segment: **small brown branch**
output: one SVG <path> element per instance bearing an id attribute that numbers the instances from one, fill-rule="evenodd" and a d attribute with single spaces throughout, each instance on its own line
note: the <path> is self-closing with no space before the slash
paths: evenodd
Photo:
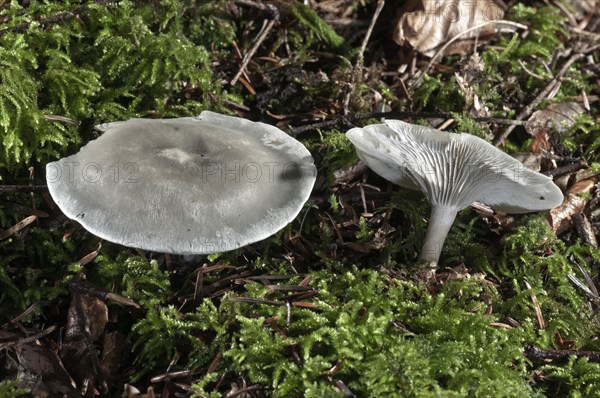
<path id="1" fill-rule="evenodd" d="M 525 355 L 528 359 L 532 361 L 549 360 L 555 361 L 556 360 L 565 360 L 573 355 L 579 358 L 584 357 L 588 358 L 590 362 L 600 362 L 600 352 L 592 351 L 561 350 L 546 349 L 542 349 L 531 345 L 525 349 Z"/>
<path id="2" fill-rule="evenodd" d="M 91 297 L 94 297 L 104 301 L 112 301 L 121 304 L 136 308 L 137 309 L 141 308 L 137 303 L 130 299 L 126 297 L 113 293 L 101 288 L 86 282 L 74 281 L 69 284 L 69 290 L 74 294 L 79 294 Z"/>
<path id="3" fill-rule="evenodd" d="M 0 240 L 2 240 L 11 236 L 15 234 L 23 229 L 38 219 L 38 217 L 34 215 L 31 215 L 20 221 L 4 231 L 0 230 Z"/>
<path id="4" fill-rule="evenodd" d="M 47 186 L 43 185 L 0 185 L 0 194 L 7 193 L 30 192 L 41 192 L 48 191 Z"/>
<path id="5" fill-rule="evenodd" d="M 0 350 L 16 345 L 19 346 L 33 342 L 36 340 L 40 339 L 53 332 L 58 328 L 54 325 L 47 328 L 36 334 L 23 338 L 12 339 L 8 341 L 0 341 Z"/>
<path id="6" fill-rule="evenodd" d="M 534 311 L 535 311 L 538 322 L 538 325 L 540 329 L 545 329 L 546 327 L 541 308 L 537 299 L 536 295 L 532 293 L 530 296 L 531 301 L 534 307 Z M 530 284 L 526 281 L 525 280 L 525 285 L 528 290 L 532 290 L 532 288 Z"/>
<path id="7" fill-rule="evenodd" d="M 580 161 L 580 162 L 568 164 L 555 169 L 549 170 L 543 173 L 541 173 L 550 177 L 554 178 L 573 173 L 583 169 L 589 168 L 585 161 Z"/>
<path id="8" fill-rule="evenodd" d="M 439 118 L 453 118 L 453 114 L 445 112 L 397 112 L 394 111 L 390 112 L 359 113 L 352 116 L 338 116 L 333 119 L 293 128 L 289 128 L 288 133 L 295 135 L 308 131 L 339 125 L 351 126 L 356 122 L 366 119 L 375 118 L 403 119 L 406 118 L 428 118 L 432 119 Z M 484 123 L 514 126 L 531 126 L 536 123 L 526 121 L 506 119 L 490 117 L 472 117 L 473 120 Z"/>
<path id="9" fill-rule="evenodd" d="M 573 216 L 573 220 L 579 235 L 585 242 L 594 248 L 598 249 L 598 242 L 596 238 L 592 224 L 584 212 Z"/>
<path id="10" fill-rule="evenodd" d="M 373 15 L 371 21 L 364 38 L 358 54 L 355 66 L 354 66 L 350 84 L 347 88 L 347 92 L 343 101 L 343 114 L 348 116 L 349 110 L 349 105 L 351 97 L 364 65 L 364 52 L 365 52 L 376 22 L 385 4 L 385 0 L 378 0 L 377 6 Z"/>
<path id="11" fill-rule="evenodd" d="M 567 60 L 559 72 L 546 86 L 530 104 L 529 104 L 517 115 L 516 120 L 522 120 L 531 115 L 543 100 L 547 98 L 548 95 L 562 79 L 572 64 L 584 56 L 582 53 L 576 53 Z M 516 125 L 511 125 L 501 134 L 494 139 L 493 143 L 497 146 L 503 145 L 506 139 L 514 129 Z"/>
<path id="12" fill-rule="evenodd" d="M 1 329 L 6 329 L 10 324 L 14 325 L 18 323 L 22 320 L 26 318 L 30 315 L 38 308 L 39 304 L 39 302 L 34 302 L 33 304 L 29 306 L 29 307 L 16 317 L 10 320 L 6 323 L 0 326 Z"/>
<path id="13" fill-rule="evenodd" d="M 525 72 L 525 73 L 534 78 L 540 80 L 545 80 L 545 78 L 544 77 L 534 73 L 534 72 L 529 70 L 522 60 L 517 60 L 517 61 L 519 65 Z"/>
<path id="14" fill-rule="evenodd" d="M 364 53 L 365 51 L 373 31 L 376 22 L 385 4 L 385 0 L 379 0 L 366 33 L 359 51 L 357 61 L 354 69 L 359 71 L 363 68 L 364 64 Z"/>
<path id="15" fill-rule="evenodd" d="M 272 15 L 272 19 L 270 19 L 268 23 L 265 24 L 259 33 L 253 45 L 249 51 L 245 54 L 241 64 L 240 68 L 229 84 L 233 86 L 244 72 L 247 66 L 260 46 L 266 38 L 268 34 L 276 23 L 279 21 L 280 16 L 279 11 L 275 6 L 271 4 L 267 4 L 266 9 L 270 11 Z"/>

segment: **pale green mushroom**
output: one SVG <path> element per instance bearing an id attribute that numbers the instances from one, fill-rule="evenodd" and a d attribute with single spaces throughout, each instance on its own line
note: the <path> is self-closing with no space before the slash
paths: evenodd
<path id="1" fill-rule="evenodd" d="M 76 154 L 48 164 L 46 168 L 48 187 L 53 198 L 65 215 L 81 223 L 87 230 L 104 239 L 127 246 L 160 252 L 182 254 L 205 254 L 232 250 L 269 237 L 294 219 L 308 198 L 316 179 L 316 169 L 311 155 L 303 145 L 274 126 L 206 111 L 199 116 L 173 119 L 135 119 L 96 126 L 104 134 L 86 145 Z"/>
<path id="2" fill-rule="evenodd" d="M 550 178 L 526 168 L 518 161 L 482 139 L 468 134 L 453 134 L 396 120 L 388 120 L 383 123 L 349 130 L 346 135 L 355 146 L 358 155 L 371 169 L 384 178 L 402 187 L 422 191 L 432 206 L 430 218 L 420 258 L 433 267 L 437 265 L 444 242 L 458 212 L 475 202 L 486 204 L 496 210 L 511 213 L 524 213 L 550 209 L 562 204 L 563 194 Z"/>

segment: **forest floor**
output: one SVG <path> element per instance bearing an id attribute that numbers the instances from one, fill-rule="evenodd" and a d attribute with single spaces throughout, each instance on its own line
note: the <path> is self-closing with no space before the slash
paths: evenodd
<path id="1" fill-rule="evenodd" d="M 600 389 L 600 295 L 596 286 L 600 269 L 600 15 L 597 0 L 512 2 L 331 0 L 221 1 L 122 1 L 0 2 L 0 397 L 118 397 L 463 397 L 598 396 Z M 99 239 L 61 213 L 46 189 L 44 164 L 74 153 L 99 135 L 93 125 L 136 117 L 161 118 L 197 115 L 205 109 L 275 125 L 304 144 L 313 155 L 318 174 L 313 193 L 296 219 L 272 237 L 230 252 L 190 258 L 129 248 Z M 553 179 L 565 196 L 563 204 L 549 211 L 514 215 L 477 205 L 460 211 L 445 243 L 435 275 L 423 271 L 419 258 L 431 207 L 423 194 L 393 185 L 362 164 L 344 132 L 386 119 L 397 119 L 446 131 L 476 135 Z"/>

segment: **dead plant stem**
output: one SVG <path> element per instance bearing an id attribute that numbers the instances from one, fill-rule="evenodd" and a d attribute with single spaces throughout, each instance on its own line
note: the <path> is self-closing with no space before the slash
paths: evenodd
<path id="1" fill-rule="evenodd" d="M 376 22 L 385 4 L 385 0 L 379 0 L 368 28 L 359 51 L 355 65 L 353 69 L 350 86 L 349 84 L 346 94 L 343 101 L 343 115 L 349 115 L 349 106 L 350 100 L 357 82 L 359 79 L 363 69 L 364 63 L 364 52 L 365 52 Z"/>
<path id="2" fill-rule="evenodd" d="M 279 10 L 275 6 L 271 4 L 267 4 L 266 6 L 271 13 L 273 17 L 265 24 L 259 33 L 253 45 L 249 51 L 244 55 L 240 68 L 232 80 L 231 79 L 230 85 L 233 86 L 244 72 L 247 66 L 260 46 L 266 38 L 268 34 L 279 19 Z"/>

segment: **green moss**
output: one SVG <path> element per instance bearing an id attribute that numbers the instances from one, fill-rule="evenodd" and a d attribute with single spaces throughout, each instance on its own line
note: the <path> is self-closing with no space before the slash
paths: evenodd
<path id="1" fill-rule="evenodd" d="M 585 148 L 584 157 L 589 163 L 600 161 L 600 124 L 595 121 L 593 116 L 586 114 L 576 116 L 575 123 L 569 128 L 567 137 L 572 137 L 571 140 L 575 145 Z"/>
<path id="2" fill-rule="evenodd" d="M 182 315 L 173 305 L 149 310 L 144 318 L 136 323 L 132 328 L 134 340 L 133 350 L 137 353 L 136 363 L 141 366 L 137 376 L 141 376 L 148 368 L 157 367 L 165 369 L 177 353 L 185 353 L 185 365 L 189 367 L 200 367 L 208 363 L 220 348 L 219 342 L 225 335 L 226 329 L 220 315 L 210 301 L 205 301 L 192 313 Z M 217 333 L 217 337 L 207 340 L 201 333 L 208 330 Z"/>
<path id="3" fill-rule="evenodd" d="M 340 36 L 309 7 L 302 3 L 296 2 L 289 4 L 289 9 L 298 21 L 300 26 L 304 28 L 304 34 L 293 35 L 293 37 L 301 42 L 306 41 L 308 46 L 318 43 L 322 43 L 337 52 L 347 51 L 348 49 L 343 38 Z"/>
<path id="4" fill-rule="evenodd" d="M 568 247 L 554 236 L 547 223 L 541 217 L 533 217 L 526 220 L 506 242 L 504 258 L 500 268 L 506 277 L 513 277 L 513 288 L 517 292 L 525 291 L 524 281 L 528 282 L 532 288 L 540 293 L 538 299 L 548 326 L 545 344 L 551 344 L 552 332 L 559 331 L 565 337 L 576 339 L 579 346 L 584 346 L 593 340 L 596 332 L 596 326 L 588 321 L 591 314 L 587 304 L 587 300 L 568 279 L 568 275 L 575 273 L 573 268 L 576 263 L 584 267 L 592 261 L 600 264 L 600 251 L 588 245 L 576 243 Z M 532 303 L 521 302 L 513 308 L 512 313 L 517 316 L 530 316 Z M 509 306 L 511 300 L 506 300 Z"/>
<path id="5" fill-rule="evenodd" d="M 352 143 L 346 138 L 345 134 L 337 130 L 319 130 L 319 137 L 310 139 L 306 143 L 307 147 L 315 157 L 315 164 L 317 165 L 319 175 L 326 177 L 328 184 L 332 184 L 334 180 L 334 172 L 342 168 L 350 166 L 358 160 Z"/>
<path id="6" fill-rule="evenodd" d="M 422 286 L 391 279 L 373 271 L 354 268 L 336 275 L 323 271 L 311 273 L 312 284 L 319 292 L 316 302 L 318 311 L 292 307 L 290 328 L 285 325 L 286 307 L 247 306 L 238 308 L 241 312 L 236 317 L 241 329 L 234 334 L 231 347 L 223 356 L 227 362 L 223 367 L 240 374 L 249 382 L 261 384 L 275 396 L 335 396 L 337 390 L 327 379 L 327 375 L 343 382 L 358 396 L 382 397 L 391 395 L 414 396 L 483 396 L 500 393 L 504 396 L 536 395 L 530 385 L 525 361 L 522 355 L 522 334 L 517 330 L 509 331 L 489 326 L 495 317 L 484 314 L 485 305 L 480 304 L 485 292 L 493 295 L 494 288 L 473 279 L 449 284 L 435 297 Z M 210 375 L 198 385 L 199 393 L 207 389 L 214 376 Z M 282 320 L 267 323 L 266 318 Z M 338 368 L 337 373 L 329 373 L 334 366 Z"/>
<path id="7" fill-rule="evenodd" d="M 479 123 L 471 118 L 467 115 L 463 115 L 453 112 L 452 114 L 454 119 L 456 123 L 455 132 L 460 133 L 467 133 L 485 139 L 488 135 L 488 130 Z"/>
<path id="8" fill-rule="evenodd" d="M 148 261 L 140 257 L 133 257 L 120 253 L 115 259 L 107 255 L 101 255 L 96 258 L 93 269 L 89 271 L 88 276 L 94 281 L 105 286 L 111 286 L 113 292 L 131 298 L 139 304 L 146 308 L 152 308 L 156 305 L 167 300 L 170 288 L 170 282 L 168 273 L 159 269 L 156 260 Z"/>
<path id="9" fill-rule="evenodd" d="M 423 83 L 415 92 L 413 98 L 414 102 L 421 107 L 432 106 L 446 112 L 451 112 L 463 109 L 465 101 L 464 96 L 457 83 L 455 76 L 450 77 L 448 82 L 443 81 L 443 77 L 425 75 Z"/>
<path id="10" fill-rule="evenodd" d="M 367 220 L 363 217 L 360 217 L 359 222 L 359 231 L 357 231 L 356 236 L 357 239 L 362 242 L 367 242 L 371 240 L 373 238 L 374 234 L 369 228 L 367 224 Z"/>
<path id="11" fill-rule="evenodd" d="M 212 75 L 208 53 L 204 46 L 209 42 L 194 42 L 182 33 L 181 20 L 189 17 L 183 12 L 191 10 L 178 1 L 163 2 L 160 7 L 126 1 L 117 3 L 105 3 L 86 6 L 79 16 L 85 23 L 71 17 L 45 26 L 33 21 L 75 11 L 81 6 L 78 2 L 63 2 L 59 5 L 35 2 L 24 8 L 13 2 L 2 11 L 10 21 L 2 25 L 7 29 L 16 28 L 14 32 L 4 31 L 0 39 L 0 132 L 4 138 L 0 145 L 0 169 L 12 171 L 33 160 L 45 162 L 57 156 L 69 145 L 78 142 L 81 133 L 89 131 L 91 124 L 146 115 L 167 116 L 196 114 L 211 100 L 219 99 L 220 90 Z M 47 115 L 60 115 L 82 123 L 81 129 L 48 119 Z M 206 30 L 213 31 L 212 26 L 206 26 Z M 196 32 L 195 39 L 202 37 Z"/>
<path id="12" fill-rule="evenodd" d="M 0 382 L 0 396 L 4 398 L 15 398 L 23 396 L 28 394 L 29 392 L 28 390 L 20 387 L 18 381 L 14 380 L 5 380 Z"/>
<path id="13" fill-rule="evenodd" d="M 77 272 L 70 270 L 68 266 L 78 255 L 74 245 L 69 241 L 61 242 L 63 232 L 55 228 L 39 227 L 33 226 L 24 235 L 20 234 L 14 235 L 0 242 L 0 282 L 2 286 L 0 290 L 0 300 L 3 304 L 0 308 L 0 319 L 9 319 L 32 304 L 41 300 L 53 300 L 67 292 L 67 286 Z M 0 207 L 0 213 L 4 212 Z"/>
<path id="14" fill-rule="evenodd" d="M 550 365 L 541 366 L 546 378 L 552 384 L 547 388 L 548 395 L 558 396 L 581 397 L 596 397 L 600 388 L 600 364 L 596 363 L 592 363 L 586 358 L 578 358 L 571 356 L 566 364 L 562 366 Z"/>

